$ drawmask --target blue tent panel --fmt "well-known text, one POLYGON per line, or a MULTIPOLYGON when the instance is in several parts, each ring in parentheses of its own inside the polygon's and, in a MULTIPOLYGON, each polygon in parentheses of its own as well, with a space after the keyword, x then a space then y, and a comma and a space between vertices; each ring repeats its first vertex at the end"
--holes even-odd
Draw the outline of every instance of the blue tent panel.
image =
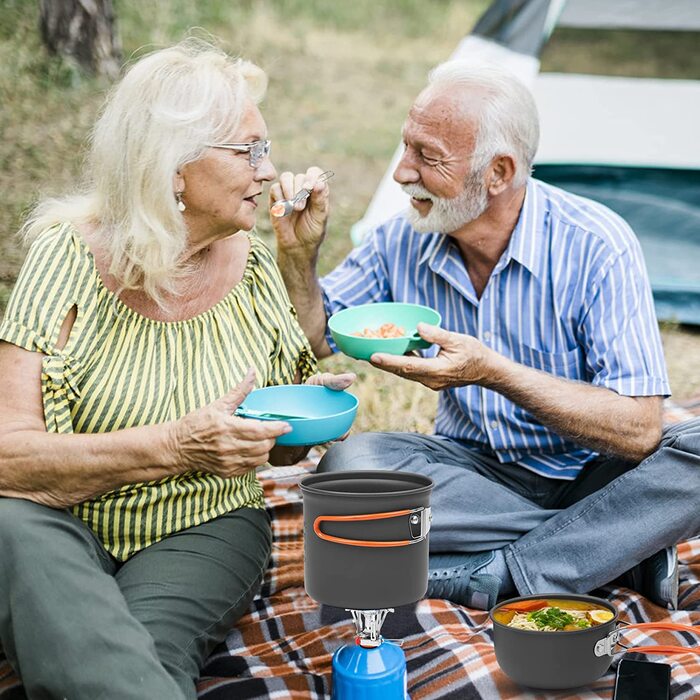
POLYGON ((536 178, 607 205, 628 221, 640 240, 650 276, 658 319, 700 325, 700 170, 567 164, 563 165, 537 165, 534 174, 536 178))

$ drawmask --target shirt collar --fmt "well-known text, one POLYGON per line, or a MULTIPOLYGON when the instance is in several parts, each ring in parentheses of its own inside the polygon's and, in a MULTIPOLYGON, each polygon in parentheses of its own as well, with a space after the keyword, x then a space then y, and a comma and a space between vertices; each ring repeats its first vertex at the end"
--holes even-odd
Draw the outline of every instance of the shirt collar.
POLYGON ((529 177, 521 211, 507 248, 502 257, 503 267, 512 258, 525 267, 537 278, 541 275, 543 264, 544 247, 543 242, 546 217, 546 204, 544 196, 535 180, 529 177))
MULTIPOLYGON (((494 271, 499 271, 506 266, 511 259, 515 260, 526 268, 534 275, 539 277, 542 271, 543 243, 546 203, 544 196, 534 179, 529 178, 523 203, 517 222, 508 245, 494 271)), ((433 238, 424 249, 417 263, 422 264, 428 261, 431 268, 439 267, 448 254, 453 244, 450 237, 446 234, 437 233, 421 234, 433 238)))
MULTIPOLYGON (((545 204, 544 197, 535 180, 528 178, 525 194, 525 198, 507 248, 503 254, 499 263, 496 267, 499 271, 508 264, 511 258, 527 268, 534 276, 539 277, 542 271, 542 256, 543 252, 542 241, 544 234, 543 230, 545 223, 545 204)), ((450 250, 451 240, 446 233, 424 233, 423 236, 429 236, 433 239, 425 247, 418 261, 419 265, 429 260, 432 268, 435 263, 440 263, 450 250)))
POLYGON ((435 233, 418 234, 418 235, 429 237, 430 241, 428 242, 418 260, 418 264, 422 264, 426 262, 433 263, 438 258, 442 258, 449 249, 450 245, 450 240, 447 234, 435 233))

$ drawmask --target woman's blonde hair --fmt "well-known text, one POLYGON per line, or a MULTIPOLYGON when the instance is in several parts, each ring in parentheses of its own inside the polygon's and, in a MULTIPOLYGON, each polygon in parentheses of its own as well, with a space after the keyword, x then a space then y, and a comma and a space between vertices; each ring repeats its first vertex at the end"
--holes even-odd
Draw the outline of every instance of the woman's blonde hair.
POLYGON ((181 167, 202 157, 207 144, 229 140, 239 124, 246 99, 259 103, 267 88, 267 76, 258 66, 239 58, 235 59, 208 43, 198 39, 188 39, 172 47, 156 51, 138 60, 112 89, 92 133, 82 194, 44 200, 35 209, 19 232, 28 241, 58 222, 89 223, 96 225, 103 246, 111 261, 109 272, 117 280, 120 290, 140 288, 163 306, 163 293, 174 293, 176 280, 184 270, 181 260, 187 243, 187 231, 173 192, 173 179, 181 167))

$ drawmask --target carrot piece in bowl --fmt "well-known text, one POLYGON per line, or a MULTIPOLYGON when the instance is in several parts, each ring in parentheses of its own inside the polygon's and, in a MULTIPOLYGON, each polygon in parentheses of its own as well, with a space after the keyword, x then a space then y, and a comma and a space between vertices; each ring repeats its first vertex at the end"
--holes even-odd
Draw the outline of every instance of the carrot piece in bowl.
POLYGON ((523 601, 517 601, 505 605, 498 610, 502 611, 529 612, 542 609, 548 606, 547 601, 545 600, 527 600, 523 601))

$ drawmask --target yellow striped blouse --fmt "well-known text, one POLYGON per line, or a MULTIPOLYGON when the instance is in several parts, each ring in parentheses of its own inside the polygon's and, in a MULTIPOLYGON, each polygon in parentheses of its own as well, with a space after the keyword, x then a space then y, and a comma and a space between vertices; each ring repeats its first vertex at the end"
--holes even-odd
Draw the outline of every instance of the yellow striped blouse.
MULTIPOLYGON (((192 319, 174 322, 157 321, 142 316, 125 305, 102 283, 89 248, 71 225, 65 223, 47 230, 33 242, 12 293, 0 329, 0 339, 43 354, 41 384, 46 430, 58 433, 98 433, 174 420, 216 399, 242 380, 249 366, 256 368, 257 386, 293 383, 298 369, 304 380, 316 370, 315 358, 297 320, 271 252, 255 234, 249 234, 251 247, 242 280, 220 302, 192 319), (76 320, 64 349, 56 348, 61 325, 72 307, 77 309, 76 320)), ((254 471, 228 480, 198 470, 160 480, 128 485, 73 507, 72 511, 94 531, 115 558, 123 561, 139 550, 176 531, 196 525, 240 507, 264 508, 263 493, 254 471)))

